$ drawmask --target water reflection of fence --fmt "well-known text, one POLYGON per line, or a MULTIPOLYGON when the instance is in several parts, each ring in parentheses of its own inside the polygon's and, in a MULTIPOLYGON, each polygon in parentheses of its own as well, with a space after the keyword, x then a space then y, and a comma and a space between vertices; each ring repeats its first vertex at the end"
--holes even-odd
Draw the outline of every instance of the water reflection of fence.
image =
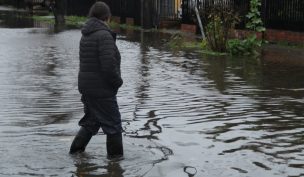
MULTIPOLYGON (((297 31, 304 31, 304 0, 261 0, 262 4, 260 11, 261 10, 262 19, 266 27, 267 28, 288 30, 297 31)), ((194 23, 193 12, 193 6, 197 5, 201 11, 203 11, 215 5, 219 5, 229 8, 233 9, 235 12, 239 14, 241 21, 237 26, 239 28, 245 28, 246 19, 245 15, 249 12, 250 4, 250 0, 189 0, 183 0, 183 6, 182 4, 183 12, 182 19, 183 23, 194 23)))
POLYGON ((33 27, 38 28, 45 28, 50 29, 54 28, 54 24, 52 24, 45 22, 37 21, 33 20, 33 27))

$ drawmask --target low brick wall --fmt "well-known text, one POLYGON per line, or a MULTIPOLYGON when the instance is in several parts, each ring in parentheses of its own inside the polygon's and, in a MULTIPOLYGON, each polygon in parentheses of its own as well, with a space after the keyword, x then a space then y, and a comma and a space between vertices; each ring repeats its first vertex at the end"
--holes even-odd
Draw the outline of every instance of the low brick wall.
MULTIPOLYGON (((256 34, 259 39, 263 39, 270 42, 287 42, 299 44, 304 44, 304 32, 298 32, 279 30, 268 29, 263 33, 256 33, 256 34)), ((233 35, 231 36, 242 39, 251 34, 253 34, 255 33, 247 30, 234 30, 233 35)))
POLYGON ((126 18, 126 24, 129 25, 134 25, 134 18, 126 18))
POLYGON ((169 20, 162 20, 160 23, 159 28, 164 29, 175 29, 179 27, 180 25, 181 24, 177 21, 169 20))
POLYGON ((284 31, 279 30, 267 29, 264 35, 265 40, 269 41, 278 42, 290 42, 295 43, 304 44, 304 32, 300 32, 284 31))
POLYGON ((251 35, 256 34, 256 35, 258 39, 262 39, 263 37, 263 33, 258 32, 254 32, 246 30, 234 30, 231 37, 237 38, 239 39, 243 39, 251 35))
POLYGON ((197 26, 192 24, 181 24, 181 31, 184 32, 196 34, 197 32, 197 26))
MULTIPOLYGON (((257 37, 260 39, 264 39, 270 42, 287 42, 300 44, 304 44, 304 32, 297 32, 280 30, 268 29, 263 33, 256 33, 257 37)), ((234 30, 232 33, 232 37, 240 38, 241 39, 246 37, 252 34, 254 34, 255 33, 247 30, 234 30)), ((181 31, 190 33, 197 34, 197 27, 196 25, 188 24, 181 24, 181 31)))

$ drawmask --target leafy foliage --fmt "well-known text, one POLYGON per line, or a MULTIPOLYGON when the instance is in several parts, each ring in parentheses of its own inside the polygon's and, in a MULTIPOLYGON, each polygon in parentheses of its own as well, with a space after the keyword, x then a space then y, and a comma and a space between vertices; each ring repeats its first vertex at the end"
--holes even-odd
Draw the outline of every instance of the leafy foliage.
MULTIPOLYGON (((240 39, 232 39, 227 42, 227 47, 231 55, 249 55, 253 54, 256 55, 258 54, 258 50, 261 46, 262 45, 262 41, 258 39, 257 38, 256 34, 254 34, 242 40, 240 39)), ((251 0, 250 3, 250 11, 246 16, 249 20, 246 25, 246 28, 255 32, 261 32, 265 31, 265 26, 264 28, 263 23, 261 18, 261 14, 259 9, 261 5, 261 4, 260 0, 251 0)))
POLYGON ((54 20, 53 16, 39 16, 33 15, 35 16, 30 17, 37 21, 44 22, 51 24, 55 24, 55 20, 54 20))
POLYGON ((253 36, 247 37, 247 38, 242 40, 238 39, 232 39, 227 42, 227 46, 228 50, 229 51, 231 55, 253 55, 251 54, 257 55, 258 53, 256 49, 260 47, 261 47, 261 41, 257 40, 256 35, 251 35, 253 36))
MULTIPOLYGON (((204 23, 204 28, 206 35, 208 48, 213 51, 220 52, 228 52, 232 55, 245 55, 258 54, 258 48, 260 48, 262 43, 257 37, 256 34, 250 36, 244 39, 232 39, 228 40, 229 33, 240 20, 240 19, 237 13, 223 2, 224 3, 220 3, 214 4, 208 8, 205 8, 201 13, 204 23)), ((260 9, 261 5, 261 0, 250 0, 250 12, 245 16, 249 19, 245 27, 255 33, 265 31, 261 17, 260 9)))
POLYGON ((215 56, 219 56, 226 55, 226 53, 215 52, 211 50, 210 49, 207 40, 198 40, 189 39, 189 37, 183 35, 178 33, 171 36, 167 44, 167 45, 170 49, 177 50, 188 50, 192 51, 194 50, 197 52, 201 53, 215 56))
POLYGON ((261 32, 265 31, 265 27, 263 26, 263 22, 262 22, 260 10, 261 4, 261 0, 251 0, 250 3, 250 10, 248 14, 246 16, 248 19, 249 20, 247 24, 246 23, 246 28, 254 31, 261 32))
POLYGON ((231 9, 223 4, 217 4, 204 11, 201 11, 201 16, 203 17, 204 21, 204 29, 206 33, 206 37, 208 42, 208 46, 214 51, 219 52, 225 52, 226 50, 226 45, 228 38, 230 30, 232 29, 239 20, 238 15, 231 9))
POLYGON ((65 17, 66 23, 67 25, 76 26, 80 27, 81 26, 84 24, 87 18, 86 17, 78 16, 67 16, 65 17))

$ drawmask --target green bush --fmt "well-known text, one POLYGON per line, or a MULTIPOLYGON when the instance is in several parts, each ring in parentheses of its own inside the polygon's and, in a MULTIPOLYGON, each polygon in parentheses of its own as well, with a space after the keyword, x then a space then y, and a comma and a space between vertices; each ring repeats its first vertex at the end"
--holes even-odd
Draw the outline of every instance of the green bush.
MULTIPOLYGON (((257 39, 256 34, 255 34, 243 39, 234 39, 228 40, 227 44, 227 48, 230 54, 233 55, 257 55, 259 54, 258 50, 261 46, 262 45, 262 41, 257 39)), ((249 20, 246 25, 246 28, 255 32, 261 32, 265 31, 265 26, 264 28, 263 23, 261 18, 261 14, 259 9, 261 5, 261 0, 250 0, 250 10, 248 14, 246 16, 249 20)))
POLYGON ((250 3, 250 10, 248 14, 246 16, 248 19, 249 20, 247 24, 246 23, 246 28, 254 31, 261 32, 265 31, 266 30, 264 26, 261 18, 261 14, 259 9, 261 6, 261 0, 251 0, 250 3))
POLYGON ((175 34, 171 36, 166 46, 175 51, 178 50, 182 50, 195 51, 203 54, 215 56, 220 56, 227 55, 227 53, 219 52, 212 51, 210 48, 207 40, 201 40, 189 39, 188 37, 181 34, 175 34))
POLYGON ((87 18, 82 16, 65 16, 66 24, 68 25, 81 27, 85 22, 87 18))
POLYGON ((210 8, 200 12, 203 20, 204 26, 204 30, 206 34, 206 38, 208 43, 208 47, 213 51, 218 52, 225 52, 227 51, 226 47, 227 39, 228 41, 229 32, 234 28, 235 24, 239 21, 239 17, 238 16, 234 11, 233 9, 229 8, 226 7, 224 1, 222 4, 218 4, 211 7, 210 8))
POLYGON ((256 35, 253 35, 247 38, 242 40, 240 39, 232 39, 228 40, 227 44, 227 48, 230 54, 233 55, 256 55, 258 54, 257 50, 260 46, 261 47, 262 42, 261 41, 257 39, 256 35))

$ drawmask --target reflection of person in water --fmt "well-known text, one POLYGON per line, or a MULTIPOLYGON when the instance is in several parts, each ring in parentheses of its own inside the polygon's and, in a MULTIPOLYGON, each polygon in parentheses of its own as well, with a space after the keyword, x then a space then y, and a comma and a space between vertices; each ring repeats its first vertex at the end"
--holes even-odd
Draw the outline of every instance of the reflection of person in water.
MULTIPOLYGON (((104 174, 97 175, 95 176, 102 177, 124 177, 123 172, 124 174, 124 170, 123 170, 118 162, 109 161, 107 166, 101 166, 107 170, 108 171, 104 174)), ((74 174, 78 177, 90 176, 90 172, 95 173, 96 173, 97 170, 100 170, 100 166, 95 164, 86 163, 83 163, 79 164, 75 164, 75 165, 77 168, 76 174, 74 174)))
POLYGON ((116 98, 116 95, 123 82, 121 77, 120 64, 121 59, 119 51, 115 43, 116 38, 116 34, 109 29, 108 23, 111 14, 110 9, 107 4, 98 1, 91 7, 88 20, 82 29, 82 37, 80 43, 80 65, 78 79, 78 87, 79 91, 82 95, 81 99, 84 105, 85 116, 78 122, 81 127, 72 144, 70 150, 71 154, 84 151, 92 136, 97 134, 99 129, 102 128, 103 132, 107 135, 106 145, 108 158, 122 157, 123 155, 122 133, 121 118, 116 98))

